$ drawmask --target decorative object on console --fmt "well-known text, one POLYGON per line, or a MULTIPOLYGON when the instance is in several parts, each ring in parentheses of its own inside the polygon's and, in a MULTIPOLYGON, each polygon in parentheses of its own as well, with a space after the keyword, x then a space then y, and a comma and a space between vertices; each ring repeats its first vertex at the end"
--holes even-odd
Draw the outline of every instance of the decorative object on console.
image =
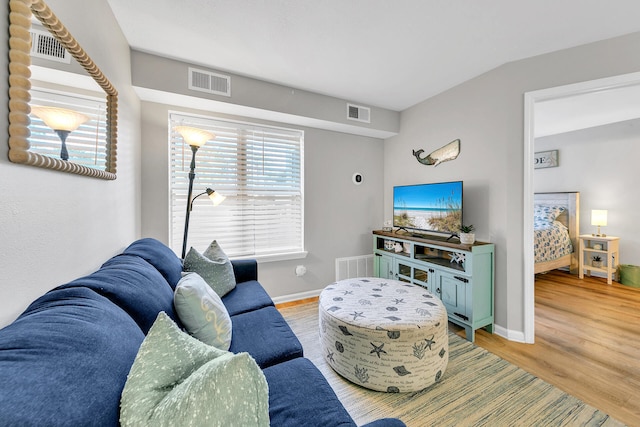
POLYGON ((534 168, 536 169, 541 168, 556 167, 559 165, 558 156, 558 150, 549 150, 551 151, 537 152, 534 155, 534 168))
POLYGON ((391 220, 385 220, 382 229, 384 231, 392 231, 393 228, 392 227, 393 221, 391 220))
POLYGON ((456 159, 460 152, 460 139, 457 139, 432 152, 422 159, 420 156, 424 151, 423 149, 416 150, 412 150, 413 157, 414 155, 419 163, 426 165, 432 165, 436 166, 443 162, 456 159))
POLYGON ((460 264, 464 263, 466 257, 464 253, 454 252, 452 252, 451 257, 450 263, 455 263, 453 262, 460 264))
POLYGON ((591 235, 598 237, 606 237, 606 234, 601 234, 600 226, 607 226, 607 218, 608 210, 591 210, 591 225, 597 226, 597 233, 591 235))
POLYGON ((459 238, 461 243, 466 244, 472 244, 475 242, 474 225, 463 225, 460 227, 460 231, 459 238))
POLYGON ((186 143, 191 147, 192 153, 192 157, 190 165, 189 182, 185 220, 184 234, 183 238, 182 257, 184 259, 186 254, 186 250, 190 215, 195 200, 202 195, 207 194, 216 207, 226 198, 208 187, 205 192, 199 194, 192 199, 193 184, 195 177, 195 158, 197 150, 209 140, 215 138, 214 134, 201 129, 185 126, 177 126, 173 129, 180 133, 186 143))
POLYGON ((61 145, 60 158, 65 161, 69 160, 69 156, 66 144, 66 140, 69 134, 74 131, 82 124, 90 120, 86 115, 70 110, 56 107, 36 106, 32 106, 31 111, 38 117, 57 134, 61 141, 61 145))

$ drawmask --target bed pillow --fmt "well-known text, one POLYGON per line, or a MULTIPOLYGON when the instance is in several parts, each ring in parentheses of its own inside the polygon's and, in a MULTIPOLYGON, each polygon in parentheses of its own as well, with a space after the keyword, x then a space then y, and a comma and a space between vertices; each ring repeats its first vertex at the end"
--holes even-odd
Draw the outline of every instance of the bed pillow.
POLYGON ((163 426, 188 425, 225 426, 234 425, 269 426, 268 402, 268 386, 264 375, 253 359, 246 353, 233 354, 209 346, 182 332, 167 315, 161 312, 141 345, 130 371, 121 396, 120 422, 123 427, 144 425, 163 426))
POLYGON ((189 334, 203 342, 225 351, 229 349, 232 336, 232 323, 228 312, 221 299, 197 273, 188 273, 178 282, 174 294, 174 304, 177 315, 189 334))
POLYGON ((556 206, 536 205, 534 208, 534 223, 551 223, 557 219, 567 208, 556 206))
POLYGON ((215 240, 214 240, 204 254, 200 254, 198 251, 191 247, 184 260, 183 270, 186 272, 197 272, 217 294, 222 297, 235 288, 236 284, 235 277, 232 264, 226 255, 215 240))

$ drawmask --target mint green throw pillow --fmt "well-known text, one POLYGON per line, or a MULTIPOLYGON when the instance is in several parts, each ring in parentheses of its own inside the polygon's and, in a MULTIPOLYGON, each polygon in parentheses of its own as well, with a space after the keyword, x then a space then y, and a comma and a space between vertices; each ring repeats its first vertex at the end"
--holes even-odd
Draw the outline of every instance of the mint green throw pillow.
POLYGON ((263 373, 253 359, 246 353, 233 354, 205 344, 181 331, 165 313, 161 311, 140 348, 130 371, 121 397, 120 422, 122 426, 269 426, 268 399, 268 386, 263 373))
POLYGON ((233 268, 230 261, 224 252, 215 240, 214 240, 203 254, 191 247, 184 260, 183 269, 186 272, 195 272, 199 274, 220 297, 222 297, 235 288, 236 284, 233 268))
POLYGON ((190 334, 201 341, 222 350, 228 350, 230 346, 232 337, 232 323, 228 312, 221 299, 197 273, 190 272, 185 274, 180 280, 176 286, 174 294, 174 306, 180 320, 190 334))

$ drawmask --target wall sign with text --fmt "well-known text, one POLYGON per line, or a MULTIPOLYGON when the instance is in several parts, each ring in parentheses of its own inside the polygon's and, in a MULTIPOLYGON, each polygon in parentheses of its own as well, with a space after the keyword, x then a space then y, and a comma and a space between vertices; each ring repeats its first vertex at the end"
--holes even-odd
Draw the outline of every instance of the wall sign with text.
POLYGON ((538 169, 539 168, 557 167, 559 165, 558 160, 558 150, 549 150, 551 151, 538 152, 534 153, 534 168, 538 169))

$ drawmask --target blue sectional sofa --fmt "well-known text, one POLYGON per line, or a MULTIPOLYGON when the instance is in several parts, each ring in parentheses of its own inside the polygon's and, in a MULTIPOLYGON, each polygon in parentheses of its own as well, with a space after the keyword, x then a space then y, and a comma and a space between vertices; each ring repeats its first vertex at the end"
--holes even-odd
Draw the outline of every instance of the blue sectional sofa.
MULTIPOLYGON (((36 300, 11 324, 0 330, 0 424, 10 426, 61 426, 118 425, 120 398, 128 374, 141 344, 159 312, 163 311, 180 326, 173 304, 173 290, 181 277, 182 261, 167 247, 155 239, 141 239, 131 244, 123 253, 108 260, 98 271, 51 290, 36 300)), ((232 262, 237 286, 222 298, 233 322, 231 352, 248 352, 262 369, 269 387, 269 418, 272 426, 356 426, 321 373, 303 354, 302 346, 257 279, 257 264, 252 259, 232 262)), ((381 419, 367 425, 371 427, 387 427, 405 426, 399 419, 381 419)))

